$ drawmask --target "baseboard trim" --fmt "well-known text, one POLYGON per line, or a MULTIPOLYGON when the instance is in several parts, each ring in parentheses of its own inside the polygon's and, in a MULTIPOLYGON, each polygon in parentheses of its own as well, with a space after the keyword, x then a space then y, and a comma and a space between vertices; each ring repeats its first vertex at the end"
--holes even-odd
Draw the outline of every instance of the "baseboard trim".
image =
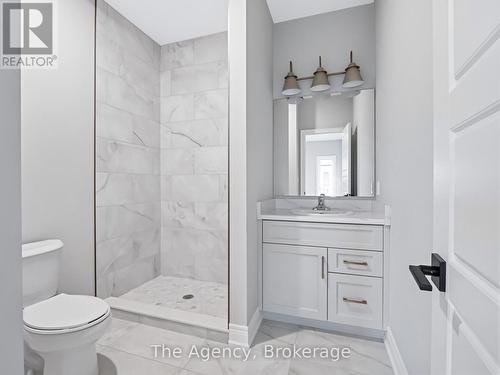
POLYGON ((408 372, 398 347, 394 336, 390 327, 387 327, 385 340, 384 341, 385 346, 395 375, 408 375, 408 372))
POLYGON ((241 325, 230 323, 229 326, 229 338, 228 342, 232 345, 236 345, 244 347, 250 347, 260 327, 263 318, 260 309, 257 309, 252 316, 248 326, 241 325))
POLYGON ((323 330, 335 332, 342 334, 375 340, 381 342, 384 340, 385 335, 385 331, 381 330, 354 326, 330 322, 331 321, 323 321, 296 317, 280 314, 267 312, 263 312, 263 318, 267 320, 282 322, 302 326, 317 328, 323 330))
POLYGON ((263 319, 263 315, 260 309, 258 307, 257 309, 252 316, 248 329, 249 345, 251 345, 252 344, 259 329, 263 319))

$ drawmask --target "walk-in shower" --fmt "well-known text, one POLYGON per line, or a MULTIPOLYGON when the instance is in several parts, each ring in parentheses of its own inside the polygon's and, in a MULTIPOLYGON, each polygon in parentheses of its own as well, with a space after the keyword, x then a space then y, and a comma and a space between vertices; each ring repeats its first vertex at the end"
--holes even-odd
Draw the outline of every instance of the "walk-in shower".
POLYGON ((97 9, 96 42, 96 259, 97 295, 108 300, 117 313, 176 320, 182 310, 182 323, 210 321, 212 326, 227 328, 228 291, 228 106, 227 31, 160 45, 106 2, 99 0, 97 9))

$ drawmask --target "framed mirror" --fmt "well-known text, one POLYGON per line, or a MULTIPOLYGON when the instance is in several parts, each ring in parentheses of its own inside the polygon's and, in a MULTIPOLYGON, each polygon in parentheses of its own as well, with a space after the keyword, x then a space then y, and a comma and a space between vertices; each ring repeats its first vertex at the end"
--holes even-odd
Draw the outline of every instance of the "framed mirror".
POLYGON ((274 104, 274 191, 276 196, 317 196, 321 194, 332 197, 373 197, 375 176, 375 89, 368 89, 356 91, 328 93, 330 94, 296 98, 275 99, 274 104))

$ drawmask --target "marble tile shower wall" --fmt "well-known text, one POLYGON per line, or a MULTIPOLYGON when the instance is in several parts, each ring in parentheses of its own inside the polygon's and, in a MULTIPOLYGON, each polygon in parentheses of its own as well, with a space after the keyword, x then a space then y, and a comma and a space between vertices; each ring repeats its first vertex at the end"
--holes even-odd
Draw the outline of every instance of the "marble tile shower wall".
POLYGON ((97 50, 96 161, 96 223, 98 296, 103 297, 118 296, 161 274, 161 254, 160 124, 160 46, 103 1, 98 1, 97 36, 97 50))
POLYGON ((227 283, 227 259, 228 200, 227 196, 228 148, 228 92, 227 33, 221 33, 195 39, 161 46, 161 142, 162 238, 162 271, 163 275, 186 277, 200 280, 227 283))

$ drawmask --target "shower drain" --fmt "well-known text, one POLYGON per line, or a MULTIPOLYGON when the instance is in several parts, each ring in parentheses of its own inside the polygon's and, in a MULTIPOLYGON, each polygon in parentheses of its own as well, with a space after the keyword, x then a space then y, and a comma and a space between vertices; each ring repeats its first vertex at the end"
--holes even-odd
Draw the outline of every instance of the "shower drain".
POLYGON ((182 297, 182 298, 186 300, 193 299, 194 297, 194 295, 192 294, 187 294, 182 297))

